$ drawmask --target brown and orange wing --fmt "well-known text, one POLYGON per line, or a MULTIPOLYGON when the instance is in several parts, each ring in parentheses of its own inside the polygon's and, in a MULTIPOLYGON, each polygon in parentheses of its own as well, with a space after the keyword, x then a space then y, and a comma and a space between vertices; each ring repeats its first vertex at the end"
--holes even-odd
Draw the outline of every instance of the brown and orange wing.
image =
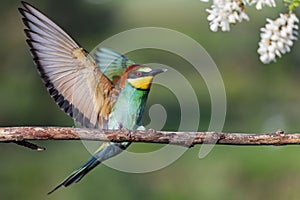
POLYGON ((47 17, 31 5, 23 2, 23 8, 18 9, 23 16, 23 21, 26 27, 25 33, 28 38, 27 42, 31 48, 31 51, 40 74, 50 94, 62 110, 63 110, 75 120, 85 127, 93 128, 107 128, 107 122, 111 107, 114 102, 112 98, 112 92, 116 92, 111 83, 101 72, 96 65, 92 57, 83 49, 63 30, 47 17))

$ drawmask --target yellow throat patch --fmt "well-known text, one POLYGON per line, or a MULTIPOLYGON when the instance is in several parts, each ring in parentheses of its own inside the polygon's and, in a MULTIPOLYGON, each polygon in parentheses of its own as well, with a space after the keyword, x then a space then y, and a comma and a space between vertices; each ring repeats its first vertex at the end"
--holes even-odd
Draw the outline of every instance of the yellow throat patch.
POLYGON ((134 79, 129 79, 128 82, 134 87, 138 89, 140 89, 145 90, 150 89, 151 84, 153 79, 153 76, 145 76, 147 77, 143 77, 134 79))

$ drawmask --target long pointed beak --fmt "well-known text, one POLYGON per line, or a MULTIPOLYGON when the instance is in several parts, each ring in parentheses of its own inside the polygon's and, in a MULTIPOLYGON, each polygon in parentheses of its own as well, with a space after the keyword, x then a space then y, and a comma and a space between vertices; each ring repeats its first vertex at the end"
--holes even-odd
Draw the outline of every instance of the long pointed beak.
POLYGON ((156 75, 167 71, 167 69, 152 69, 152 71, 148 73, 151 75, 154 76, 156 75))

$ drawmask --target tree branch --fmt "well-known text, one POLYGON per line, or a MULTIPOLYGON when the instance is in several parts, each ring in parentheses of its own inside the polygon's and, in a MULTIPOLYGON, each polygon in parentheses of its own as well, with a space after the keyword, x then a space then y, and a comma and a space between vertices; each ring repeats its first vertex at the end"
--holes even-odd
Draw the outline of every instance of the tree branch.
POLYGON ((28 140, 88 140, 101 141, 124 142, 126 141, 133 142, 158 143, 179 145, 189 147, 198 144, 213 144, 236 145, 283 145, 300 144, 300 134, 286 134, 279 129, 276 133, 264 134, 229 133, 215 132, 183 132, 163 131, 145 130, 147 131, 135 130, 128 130, 124 129, 118 130, 107 130, 91 129, 77 128, 55 127, 4 127, 0 129, 0 142, 12 142, 37 150, 44 150, 44 148, 28 142, 28 140))

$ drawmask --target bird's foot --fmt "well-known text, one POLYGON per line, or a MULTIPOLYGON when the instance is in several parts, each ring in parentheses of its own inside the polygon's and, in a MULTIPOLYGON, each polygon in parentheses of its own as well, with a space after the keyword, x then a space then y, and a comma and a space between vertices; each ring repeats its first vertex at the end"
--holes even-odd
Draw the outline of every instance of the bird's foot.
POLYGON ((147 129, 143 126, 139 126, 138 128, 137 126, 137 130, 143 131, 147 129))
POLYGON ((117 123, 116 129, 119 130, 120 130, 124 129, 122 123, 117 123))

